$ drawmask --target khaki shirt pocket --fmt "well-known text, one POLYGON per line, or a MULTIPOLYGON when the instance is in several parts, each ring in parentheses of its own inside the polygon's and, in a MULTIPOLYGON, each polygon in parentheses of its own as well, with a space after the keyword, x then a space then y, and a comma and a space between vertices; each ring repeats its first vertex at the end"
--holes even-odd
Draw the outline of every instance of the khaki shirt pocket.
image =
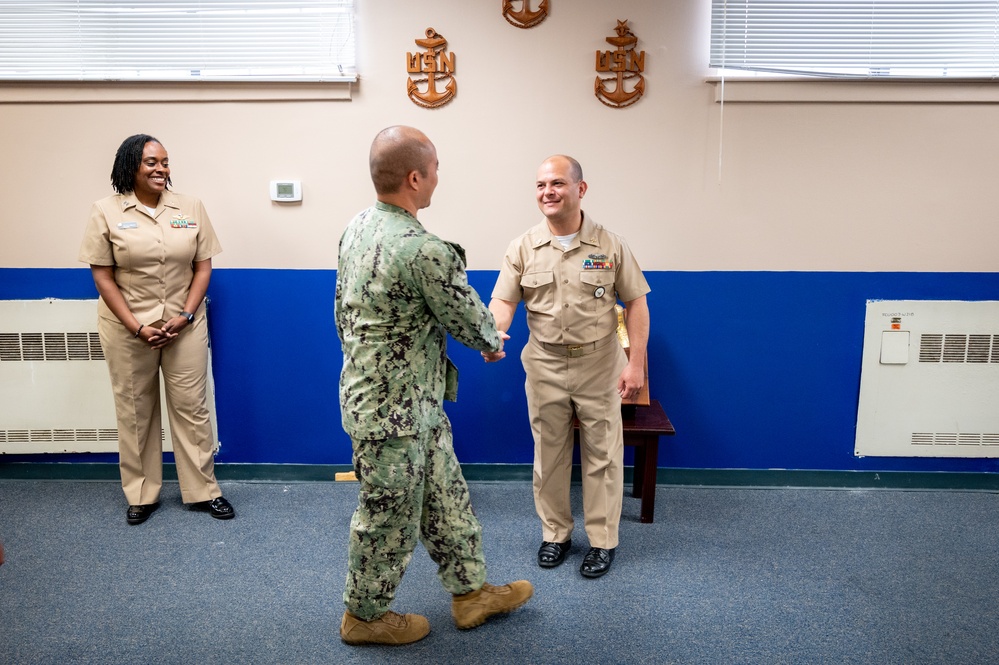
POLYGON ((594 270, 592 271, 581 271, 580 276, 581 301, 586 309, 592 311, 605 311, 608 305, 612 305, 616 302, 615 279, 617 273, 613 270, 594 270))
POLYGON ((521 278, 520 284, 523 291, 523 300, 527 309, 537 311, 547 311, 553 309, 555 302, 555 293, 556 289, 553 271, 525 273, 521 278))

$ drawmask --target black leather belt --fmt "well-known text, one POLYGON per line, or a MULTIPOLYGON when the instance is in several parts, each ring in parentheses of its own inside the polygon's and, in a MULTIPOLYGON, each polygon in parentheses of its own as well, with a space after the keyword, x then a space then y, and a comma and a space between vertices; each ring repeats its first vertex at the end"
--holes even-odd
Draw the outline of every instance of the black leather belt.
POLYGON ((536 342, 545 350, 565 357, 574 358, 585 356, 601 348, 617 337, 615 332, 602 339, 595 342, 582 344, 566 345, 541 342, 536 342))

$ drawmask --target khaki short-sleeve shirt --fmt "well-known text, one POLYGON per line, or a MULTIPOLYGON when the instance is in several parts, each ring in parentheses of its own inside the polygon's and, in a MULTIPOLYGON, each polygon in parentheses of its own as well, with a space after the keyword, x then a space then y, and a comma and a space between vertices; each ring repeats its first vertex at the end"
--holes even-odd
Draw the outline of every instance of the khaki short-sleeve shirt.
POLYGON ((507 250, 492 297, 512 302, 524 301, 530 334, 538 341, 555 344, 584 344, 597 341, 615 332, 617 325, 617 315, 614 307, 618 299, 626 303, 647 294, 650 288, 637 262, 623 238, 607 230, 584 214, 580 231, 565 251, 553 236, 546 222, 540 223, 512 242, 507 250))
MULTIPOLYGON (((149 323, 174 317, 183 310, 193 276, 193 262, 208 259, 221 252, 221 247, 202 202, 198 199, 167 191, 162 193, 157 208, 152 216, 137 200, 133 194, 114 195, 95 202, 92 206, 79 256, 80 261, 93 265, 114 267, 115 280, 130 309, 140 322, 149 323)), ((98 306, 99 316, 116 321, 115 316, 101 299, 98 306)))

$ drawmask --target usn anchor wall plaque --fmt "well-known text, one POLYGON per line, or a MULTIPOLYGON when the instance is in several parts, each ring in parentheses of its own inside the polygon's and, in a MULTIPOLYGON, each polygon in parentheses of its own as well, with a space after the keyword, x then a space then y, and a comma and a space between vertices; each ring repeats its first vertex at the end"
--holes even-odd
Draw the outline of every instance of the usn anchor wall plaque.
POLYGON ((455 65, 455 54, 446 52, 447 40, 430 26, 425 32, 426 38, 415 40, 416 45, 426 50, 415 53, 407 53, 407 69, 410 76, 407 85, 408 96, 416 104, 425 108, 438 108, 448 103, 456 96, 457 84, 454 77, 455 65), (426 83, 426 90, 421 90, 420 85, 426 83), (443 85, 443 90, 438 90, 438 84, 443 85), (424 76, 413 78, 413 74, 424 76))
POLYGON ((532 10, 531 7, 533 0, 502 0, 502 12, 504 17, 508 22, 517 27, 526 29, 531 28, 539 24, 547 18, 549 10, 549 0, 541 0, 537 10, 532 10), (520 9, 514 10, 514 4, 519 4, 520 9))
POLYGON ((645 92, 645 80, 642 74, 645 67, 645 51, 636 52, 635 47, 638 39, 629 28, 627 20, 617 20, 616 35, 606 38, 607 42, 616 47, 614 51, 596 51, 596 70, 598 74, 595 80, 594 94, 602 103, 613 108, 624 108, 637 102, 645 92), (600 73, 613 73, 611 77, 600 77, 600 73))

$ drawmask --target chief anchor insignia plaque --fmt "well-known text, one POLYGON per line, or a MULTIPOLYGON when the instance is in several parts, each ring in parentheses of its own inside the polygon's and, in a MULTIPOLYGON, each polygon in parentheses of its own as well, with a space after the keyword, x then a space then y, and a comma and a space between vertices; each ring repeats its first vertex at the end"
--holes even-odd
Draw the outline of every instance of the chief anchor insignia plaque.
POLYGON ((531 5, 534 0, 502 0, 503 16, 508 22, 517 27, 526 29, 536 26, 547 18, 549 10, 549 0, 541 0, 537 10, 532 10, 531 5), (514 9, 514 4, 519 4, 520 8, 518 11, 514 9))
POLYGON ((638 39, 629 28, 627 20, 617 20, 616 35, 605 38, 607 42, 616 47, 615 51, 596 51, 596 70, 598 74, 595 80, 595 95, 605 105, 615 108, 622 108, 632 105, 640 99, 645 90, 645 80, 642 75, 645 65, 645 51, 636 52, 635 47, 638 39), (611 77, 601 77, 599 73, 613 73, 611 77))
POLYGON ((447 40, 430 26, 425 32, 426 39, 415 39, 416 45, 426 50, 415 53, 407 53, 407 70, 411 76, 407 82, 408 96, 413 102, 425 108, 437 108, 450 102, 456 96, 457 84, 453 75, 455 70, 455 54, 446 52, 447 40), (420 85, 426 83, 426 91, 420 90, 420 85), (413 79, 413 74, 426 76, 413 79), (438 84, 443 85, 443 90, 438 90, 438 84))

